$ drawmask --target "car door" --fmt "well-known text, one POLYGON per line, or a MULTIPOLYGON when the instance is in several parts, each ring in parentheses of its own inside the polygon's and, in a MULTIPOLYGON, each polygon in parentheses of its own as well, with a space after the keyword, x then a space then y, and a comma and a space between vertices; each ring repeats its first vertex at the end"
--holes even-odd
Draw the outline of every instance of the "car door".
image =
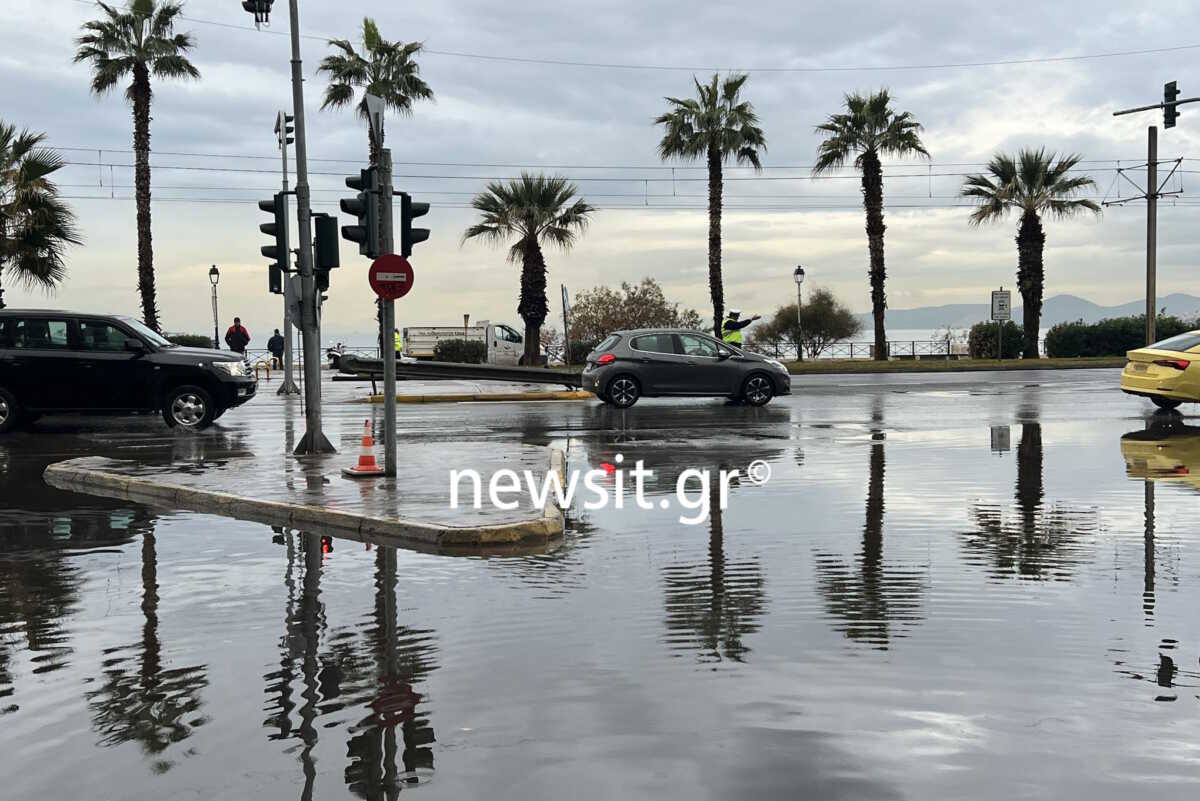
POLYGON ((645 334, 633 337, 630 343, 630 349, 635 368, 635 372, 641 384, 643 394, 673 394, 680 391, 685 384, 684 366, 682 358, 677 354, 674 336, 668 332, 645 334))
POLYGON ((148 359, 146 350, 134 351, 127 349, 126 341, 142 342, 133 333, 108 320, 80 318, 77 322, 78 339, 77 350, 80 380, 91 408, 115 410, 124 409, 146 409, 154 407, 153 392, 155 365, 148 359))
POLYGON ((715 340, 699 334, 684 333, 677 335, 683 364, 681 384, 690 392, 701 394, 727 394, 732 393, 736 368, 726 359, 718 358, 721 347, 715 340))
POLYGON ((11 346, 6 352, 7 369, 19 375, 17 395, 18 401, 29 408, 50 410, 76 408, 77 402, 75 398, 76 372, 75 356, 70 347, 70 325, 67 317, 31 316, 8 318, 7 338, 11 346))

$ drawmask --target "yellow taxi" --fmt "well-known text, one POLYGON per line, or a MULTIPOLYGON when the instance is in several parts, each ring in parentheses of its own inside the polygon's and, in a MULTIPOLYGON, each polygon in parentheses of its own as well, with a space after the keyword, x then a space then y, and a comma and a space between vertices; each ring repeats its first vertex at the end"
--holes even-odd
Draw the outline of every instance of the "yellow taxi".
POLYGON ((1148 398, 1160 408, 1174 409, 1184 402, 1200 402, 1200 331, 1191 331, 1153 344, 1147 347, 1126 352, 1128 361, 1121 376, 1121 389, 1126 393, 1148 398))

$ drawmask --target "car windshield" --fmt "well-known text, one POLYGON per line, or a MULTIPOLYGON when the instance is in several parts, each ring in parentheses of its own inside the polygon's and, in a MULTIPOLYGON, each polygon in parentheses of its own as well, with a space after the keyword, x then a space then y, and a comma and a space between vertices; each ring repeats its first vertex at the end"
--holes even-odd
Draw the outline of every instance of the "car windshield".
POLYGON ((156 332, 135 319, 126 317, 118 317, 122 322, 134 329, 137 333, 157 347, 175 347, 175 345, 156 332))
POLYGON ((1152 345, 1150 347, 1154 349, 1178 352, 1186 352, 1200 345, 1200 333, 1194 332, 1182 334, 1163 340, 1152 345))

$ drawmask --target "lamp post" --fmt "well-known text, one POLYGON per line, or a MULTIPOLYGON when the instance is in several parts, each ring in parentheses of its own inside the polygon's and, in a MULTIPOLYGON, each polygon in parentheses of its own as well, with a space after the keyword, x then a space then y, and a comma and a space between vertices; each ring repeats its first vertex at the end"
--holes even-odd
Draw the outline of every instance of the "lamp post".
POLYGON ((215 263, 209 271, 208 275, 212 288, 212 301, 214 332, 213 341, 214 349, 219 349, 219 327, 217 286, 219 282, 219 271, 215 263))
POLYGON ((798 298, 797 311, 798 339, 800 344, 798 344, 798 360, 803 362, 802 333, 802 323, 801 319, 802 301, 802 285, 805 278, 805 269, 801 266, 797 265, 793 272, 793 277, 797 287, 798 298))

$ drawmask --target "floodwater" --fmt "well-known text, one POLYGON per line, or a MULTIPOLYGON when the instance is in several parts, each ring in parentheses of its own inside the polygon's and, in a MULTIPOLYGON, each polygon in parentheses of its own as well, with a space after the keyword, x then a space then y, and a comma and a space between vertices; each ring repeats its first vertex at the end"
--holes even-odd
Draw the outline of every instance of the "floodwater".
POLYGON ((53 457, 0 443, 0 543, 0 767, 6 799, 210 799, 561 798, 1062 799, 1195 798, 1200 781, 1200 421, 1159 415, 1112 390, 1113 372, 815 380, 760 411, 701 401, 644 402, 625 414, 587 403, 420 409, 404 422, 413 437, 453 439, 465 413, 492 445, 568 444, 573 469, 644 459, 653 509, 574 509, 562 546, 538 555, 463 558, 381 548, 202 515, 169 512, 38 488, 37 467, 53 457), (772 466, 768 484, 733 479, 727 506, 696 526, 681 525, 673 503, 676 480, 687 468, 742 469, 755 458, 772 466))

